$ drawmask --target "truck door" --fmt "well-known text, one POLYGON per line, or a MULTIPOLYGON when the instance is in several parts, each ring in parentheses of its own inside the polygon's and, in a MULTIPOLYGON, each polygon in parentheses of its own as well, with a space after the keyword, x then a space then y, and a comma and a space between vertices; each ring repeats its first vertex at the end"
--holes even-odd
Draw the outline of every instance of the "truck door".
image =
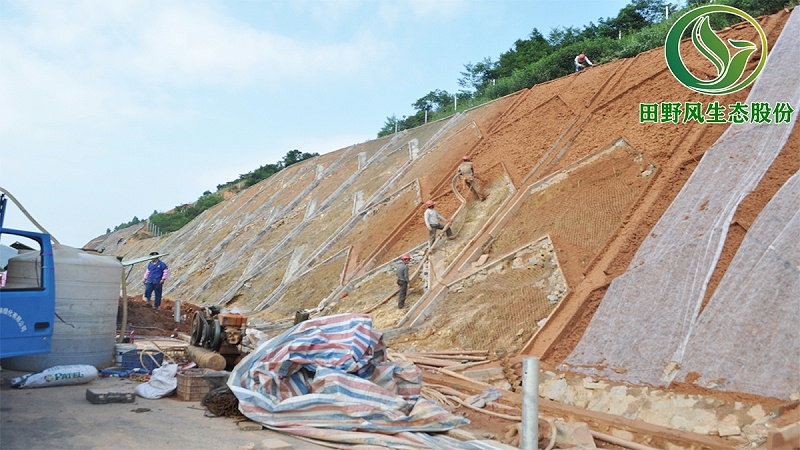
MULTIPOLYGON (((53 250, 49 234, 3 228, 0 218, 0 297, 0 358, 50 352, 55 316, 55 279, 53 250)), ((0 205, 4 207, 5 198, 1 198, 0 205)))

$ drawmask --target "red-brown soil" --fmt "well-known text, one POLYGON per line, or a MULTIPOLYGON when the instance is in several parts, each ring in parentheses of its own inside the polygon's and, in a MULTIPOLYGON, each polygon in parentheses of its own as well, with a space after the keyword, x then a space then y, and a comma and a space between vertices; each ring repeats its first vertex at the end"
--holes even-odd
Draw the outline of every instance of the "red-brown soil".
MULTIPOLYGON (((485 254, 487 265, 546 235, 551 238, 568 291, 543 327, 525 331, 536 334, 527 342, 511 342, 518 330, 504 322, 484 324, 511 335, 470 342, 502 342, 525 355, 539 356, 544 367, 557 367, 578 344, 612 280, 627 271, 635 253, 690 176, 708 148, 724 133, 727 124, 689 123, 639 123, 639 103, 682 102, 709 103, 709 98, 685 88, 670 74, 660 48, 633 58, 601 65, 514 94, 455 117, 449 130, 441 122, 362 144, 297 165, 225 201, 173 235, 117 245, 120 233, 104 238, 110 252, 141 256, 154 249, 174 254, 168 297, 188 299, 197 305, 218 304, 254 308, 278 291, 283 292, 271 312, 283 315, 299 307, 313 307, 328 293, 337 297, 330 312, 359 312, 386 296, 395 287, 390 264, 398 255, 424 246, 429 235, 422 221, 425 199, 435 199, 439 213, 454 220, 457 238, 442 244, 441 261, 433 264, 427 285, 417 281, 408 300, 414 310, 425 289, 438 290, 469 275, 474 261, 485 254), (459 192, 469 199, 464 205, 451 189, 451 180, 463 154, 470 154, 490 200, 477 203, 459 181, 459 192), (360 176, 337 197, 333 193, 349 179, 348 173, 360 176), (335 212, 308 211, 330 199, 335 212), (377 267, 385 272, 369 280, 359 281, 377 267), (411 139, 418 141, 419 158, 414 160, 411 139), (318 166, 331 172, 315 180, 318 166), (366 167, 355 159, 361 153, 366 167), (291 231, 306 226, 294 237, 291 231)), ((740 204, 705 297, 709 299, 757 215, 786 180, 800 169, 800 133, 796 126, 785 147, 753 192, 740 204)), ((165 299, 166 312, 144 309, 140 295, 130 301, 129 320, 140 335, 187 332, 188 324, 174 324, 170 299, 165 299)), ((455 327, 462 322, 441 320, 441 324, 404 337, 417 342, 421 348, 456 344, 440 336, 457 336, 468 331, 455 327)), ((375 323, 387 329, 410 322, 390 302, 375 311, 375 323)), ((772 45, 776 41, 790 13, 782 12, 758 19, 772 45)), ((505 279, 497 275, 471 292, 444 293, 441 298, 466 299, 505 279)), ((711 70, 686 41, 684 54, 697 71, 711 70)), ((713 98, 725 105, 746 101, 748 90, 713 98)), ((499 291, 481 301, 499 310, 508 292, 499 291)), ((750 399, 747 394, 714 392, 733 402, 750 399)), ((674 386, 677 391, 700 392, 687 380, 674 386)), ((459 314, 457 305, 447 313, 459 314)))
MULTIPOLYGON (((174 301, 163 297, 160 309, 155 310, 143 301, 142 295, 133 297, 128 297, 127 312, 127 322, 134 333, 134 340, 136 336, 168 337, 178 333, 190 333, 192 312, 198 310, 198 306, 181 302, 181 316, 187 319, 180 322, 174 322, 174 301)), ((121 298, 118 312, 118 322, 121 323, 122 313, 121 298)))

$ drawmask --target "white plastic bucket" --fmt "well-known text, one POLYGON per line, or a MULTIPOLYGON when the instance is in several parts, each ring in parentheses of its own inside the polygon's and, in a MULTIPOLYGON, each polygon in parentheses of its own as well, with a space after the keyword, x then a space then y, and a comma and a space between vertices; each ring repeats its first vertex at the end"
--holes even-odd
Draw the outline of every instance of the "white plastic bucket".
POLYGON ((130 351, 136 350, 137 348, 136 344, 123 343, 115 344, 115 362, 117 366, 122 365, 123 359, 123 354, 130 351))

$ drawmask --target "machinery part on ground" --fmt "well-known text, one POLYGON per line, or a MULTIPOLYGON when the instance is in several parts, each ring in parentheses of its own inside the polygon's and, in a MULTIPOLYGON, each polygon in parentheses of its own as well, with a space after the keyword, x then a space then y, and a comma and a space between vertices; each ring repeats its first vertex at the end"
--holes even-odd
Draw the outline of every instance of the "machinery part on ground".
POLYGON ((205 327, 205 320, 199 310, 195 312, 192 318, 190 336, 190 343, 193 345, 200 345, 202 333, 202 331, 205 327))
POLYGON ((220 309, 215 306, 201 308, 195 312, 192 319, 190 337, 192 345, 208 348, 214 351, 219 351, 224 346, 226 354, 239 354, 237 346, 242 342, 247 317, 239 314, 220 313, 220 309))
POLYGON ((214 318, 209 324, 208 330, 209 334, 208 339, 206 343, 206 347, 215 351, 219 350, 220 345, 222 341, 222 332, 219 320, 218 318, 214 318))

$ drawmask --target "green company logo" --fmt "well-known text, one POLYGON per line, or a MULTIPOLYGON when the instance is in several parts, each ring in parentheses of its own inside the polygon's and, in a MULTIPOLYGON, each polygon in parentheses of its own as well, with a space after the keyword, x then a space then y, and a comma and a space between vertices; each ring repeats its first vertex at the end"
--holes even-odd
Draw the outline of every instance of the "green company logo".
POLYGON ((721 95, 736 92, 750 85, 756 78, 765 65, 767 56, 767 42, 765 32, 753 18, 741 10, 725 5, 706 5, 693 10, 680 17, 669 30, 665 43, 665 54, 668 67, 677 80, 688 88, 701 93, 713 95, 721 95), (760 47, 751 41, 729 39, 728 42, 734 51, 732 55, 727 44, 714 32, 709 23, 709 16, 716 13, 733 14, 749 22, 759 33, 761 54, 757 67, 745 78, 746 65, 751 55, 760 47), (703 80, 696 77, 686 68, 680 52, 680 42, 684 32, 691 26, 692 42, 699 52, 713 64, 718 74, 713 80, 703 80))

